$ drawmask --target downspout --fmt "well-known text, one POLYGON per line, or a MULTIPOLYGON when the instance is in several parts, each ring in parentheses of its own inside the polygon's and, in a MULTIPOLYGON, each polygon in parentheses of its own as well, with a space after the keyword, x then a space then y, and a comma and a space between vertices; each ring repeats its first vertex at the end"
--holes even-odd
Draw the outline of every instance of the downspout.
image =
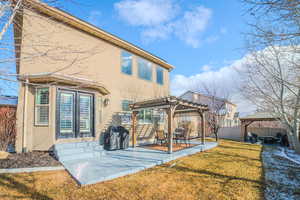
POLYGON ((26 149, 27 143, 26 139, 27 129, 27 106, 28 90, 28 82, 29 84, 28 78, 26 78, 25 83, 24 95, 23 108, 23 128, 22 145, 22 152, 27 152, 27 147, 26 149))

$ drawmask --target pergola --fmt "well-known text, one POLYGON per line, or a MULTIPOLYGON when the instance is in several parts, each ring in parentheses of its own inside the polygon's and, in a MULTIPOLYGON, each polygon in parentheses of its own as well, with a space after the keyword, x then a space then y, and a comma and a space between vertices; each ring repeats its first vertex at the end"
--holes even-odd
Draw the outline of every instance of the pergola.
POLYGON ((247 117, 240 118, 241 124, 241 135, 244 139, 245 142, 247 139, 248 126, 254 122, 261 121, 278 121, 280 118, 270 113, 262 112, 258 112, 256 113, 251 115, 245 116, 247 117))
POLYGON ((172 153, 173 149, 173 145, 174 119, 177 114, 195 112, 200 114, 202 126, 201 127, 201 140, 203 145, 205 142, 205 130, 204 126, 205 122, 205 112, 209 110, 207 105, 201 104, 196 103, 189 101, 173 96, 168 96, 170 97, 166 97, 155 99, 147 100, 135 103, 130 105, 132 112, 132 146, 135 147, 137 138, 136 140, 137 122, 138 124, 137 116, 140 111, 146 109, 160 109, 164 110, 167 114, 168 118, 168 153, 172 153))

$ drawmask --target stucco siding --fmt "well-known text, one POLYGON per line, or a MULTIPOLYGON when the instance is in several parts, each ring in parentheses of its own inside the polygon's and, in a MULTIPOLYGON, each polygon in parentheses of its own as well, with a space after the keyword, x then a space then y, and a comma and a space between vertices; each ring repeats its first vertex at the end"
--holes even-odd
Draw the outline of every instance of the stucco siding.
MULTIPOLYGON (((160 85, 156 83, 156 76, 155 65, 153 65, 152 76, 152 81, 141 80, 138 76, 137 56, 133 57, 132 75, 128 75, 121 72, 121 53, 122 49, 79 30, 58 22, 49 18, 31 11, 25 9, 23 23, 21 56, 19 73, 22 75, 29 75, 43 73, 55 73, 82 78, 101 83, 107 88, 110 93, 108 96, 103 96, 95 91, 90 90, 95 96, 95 138, 71 139, 57 140, 55 136, 56 128, 55 124, 56 120, 55 112, 56 108, 56 91, 62 85, 52 85, 50 90, 49 117, 49 125, 42 127, 34 126, 34 105, 35 85, 30 85, 26 103, 26 122, 23 121, 24 113, 24 85, 20 85, 18 110, 17 135, 17 150, 21 152, 21 147, 23 143, 23 138, 24 123, 26 123, 26 145, 29 150, 49 150, 53 144, 63 142, 83 140, 98 140, 100 135, 111 122, 112 115, 121 111, 121 104, 122 100, 132 100, 136 101, 169 95, 169 72, 164 68, 164 84, 160 85), (99 102, 106 98, 109 99, 109 103, 106 107, 99 102)), ((81 90, 80 85, 77 89, 81 90)))

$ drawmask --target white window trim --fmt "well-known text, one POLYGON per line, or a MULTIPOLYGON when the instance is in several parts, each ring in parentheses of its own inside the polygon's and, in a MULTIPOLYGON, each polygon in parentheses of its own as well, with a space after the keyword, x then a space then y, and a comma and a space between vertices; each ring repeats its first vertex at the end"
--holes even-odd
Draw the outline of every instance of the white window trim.
POLYGON ((35 126, 49 126, 50 112, 50 88, 48 87, 36 87, 35 90, 35 94, 34 98, 35 102, 34 108, 35 110, 35 114, 34 118, 35 126), (48 90, 48 104, 37 104, 36 100, 36 96, 39 89, 45 89, 47 88, 48 90), (38 114, 38 110, 37 108, 40 107, 48 107, 48 122, 46 123, 39 123, 37 118, 38 114))

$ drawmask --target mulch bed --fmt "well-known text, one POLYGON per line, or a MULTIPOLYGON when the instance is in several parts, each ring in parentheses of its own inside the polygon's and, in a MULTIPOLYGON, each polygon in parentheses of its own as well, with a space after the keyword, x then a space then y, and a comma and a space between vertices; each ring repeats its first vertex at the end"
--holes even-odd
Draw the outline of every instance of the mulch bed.
MULTIPOLYGON (((146 145, 141 147, 155 150, 165 151, 167 152, 168 150, 168 148, 167 144, 161 144, 163 145, 157 144, 149 144, 151 145, 146 145)), ((188 145, 181 143, 177 144, 173 144, 173 152, 179 151, 184 149, 189 148, 196 146, 196 144, 188 144, 188 145)))
POLYGON ((23 168, 40 167, 59 166, 61 166, 60 162, 58 161, 47 152, 29 152, 27 153, 18 153, 10 154, 7 159, 1 159, 0 162, 0 169, 15 168, 23 168))

